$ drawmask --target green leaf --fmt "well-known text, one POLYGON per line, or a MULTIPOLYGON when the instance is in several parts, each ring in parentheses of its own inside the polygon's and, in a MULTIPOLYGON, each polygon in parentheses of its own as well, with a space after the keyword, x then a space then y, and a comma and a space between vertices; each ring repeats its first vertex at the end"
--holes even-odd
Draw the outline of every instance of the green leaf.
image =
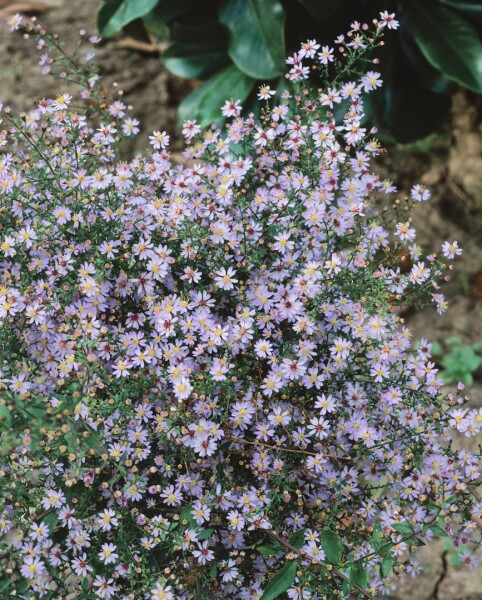
POLYGON ((203 530, 197 535, 197 539, 201 541, 202 541, 208 538, 214 533, 214 529, 205 529, 207 530, 203 530))
POLYGON ((196 526, 196 522, 192 514, 192 503, 189 503, 182 508, 180 515, 180 522, 187 521, 189 527, 194 527, 196 526))
POLYGON ((327 20, 339 9, 341 5, 339 0, 298 0, 309 12, 312 16, 321 21, 327 20))
POLYGON ((11 415, 10 411, 6 405, 0 405, 0 431, 2 431, 9 430, 11 426, 12 422, 11 415))
POLYGON ((440 70, 449 78, 477 92, 482 92, 482 44, 475 28, 458 13, 446 6, 441 5, 435 0, 411 0, 408 6, 408 18, 414 37, 426 59, 435 67, 440 70))
POLYGON ((350 569, 349 579, 351 587, 358 585, 363 588, 367 587, 368 581, 368 576, 366 571, 364 567, 359 563, 352 565, 350 569))
POLYGON ((409 524, 405 523, 395 523, 390 526, 396 531, 400 533, 407 534, 413 534, 413 530, 412 528, 409 524))
POLYGON ((163 56, 165 66, 173 73, 181 77, 193 79, 206 79, 228 64, 230 60, 227 53, 228 45, 228 39, 224 28, 216 22, 192 27, 177 23, 172 24, 170 39, 172 43, 163 56))
POLYGON ((296 548, 296 549, 300 549, 304 544, 305 540, 304 535, 306 531, 307 528, 301 528, 292 534, 289 540, 290 544, 296 548))
POLYGON ((97 16, 97 25, 101 36, 107 38, 111 37, 118 33, 124 26, 138 18, 145 16, 157 4, 157 0, 107 0, 101 8, 97 16))
POLYGON ((179 108, 179 119, 181 122, 185 120, 194 118, 204 127, 209 125, 215 122, 219 123, 223 120, 220 109, 224 102, 231 99, 243 101, 247 98, 255 84, 254 80, 243 73, 232 64, 213 76, 192 92, 184 99, 179 108))
POLYGON ((261 545, 256 548, 262 555, 267 557, 272 556, 276 554, 280 551, 280 548, 273 545, 261 545))
POLYGON ((277 0, 223 0, 219 16, 220 22, 228 28, 231 35, 229 49, 229 54, 232 60, 241 71, 255 79, 271 80, 284 73, 285 45, 284 31, 285 15, 282 4, 277 0))
POLYGON ((295 579, 298 562, 296 561, 290 561, 277 573, 273 577, 268 583, 262 595, 260 600, 273 600, 279 597, 279 596, 290 588, 295 579))
POLYGON ((434 525, 430 526, 430 528, 433 533, 438 536, 444 537, 448 537, 448 533, 443 528, 436 525, 434 525))
POLYGON ((392 556, 388 555, 386 555, 383 560, 381 566, 381 574, 384 579, 388 577, 391 571, 393 566, 393 561, 394 563, 392 556))
POLYGON ((332 564, 336 565, 340 563, 342 558, 343 552, 344 550, 343 545, 338 535, 331 531, 325 530, 320 534, 321 543, 323 550, 328 561, 332 564))

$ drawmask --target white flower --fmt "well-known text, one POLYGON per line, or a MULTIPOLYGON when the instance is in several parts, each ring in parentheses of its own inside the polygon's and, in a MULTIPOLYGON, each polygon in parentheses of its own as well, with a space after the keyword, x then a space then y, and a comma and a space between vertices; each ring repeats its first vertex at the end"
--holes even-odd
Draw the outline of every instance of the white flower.
POLYGON ((231 266, 226 270, 224 267, 217 271, 216 272, 215 283, 220 289, 227 290, 231 290, 234 288, 234 284, 238 282, 238 279, 235 278, 236 272, 231 266))

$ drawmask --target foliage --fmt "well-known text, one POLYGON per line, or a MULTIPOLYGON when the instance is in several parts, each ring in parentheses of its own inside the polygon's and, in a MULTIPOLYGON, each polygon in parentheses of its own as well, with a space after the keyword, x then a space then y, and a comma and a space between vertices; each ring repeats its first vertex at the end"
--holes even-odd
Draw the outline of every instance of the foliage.
MULTIPOLYGON (((193 92, 197 97, 203 96, 202 104, 188 97, 182 107, 181 118, 198 119, 203 126, 209 125, 218 107, 230 97, 226 89, 216 87, 217 78, 227 69, 243 81, 243 92, 237 97, 244 102, 246 110, 256 110, 256 91, 261 81, 270 81, 273 88, 284 89, 283 81, 277 82, 284 74, 284 57, 308 38, 315 37, 323 44, 330 44, 335 35, 355 19, 348 43, 357 45, 364 27, 361 23, 370 19, 378 8, 392 9, 393 2, 386 0, 290 0, 212 0, 207 3, 180 0, 176 2, 161 0, 148 12, 149 1, 106 0, 99 13, 98 26, 102 36, 109 37, 120 31, 127 21, 127 15, 149 30, 164 33, 171 45, 164 55, 165 66, 176 75, 205 81, 200 92, 193 92)), ((448 114, 450 107, 450 94, 455 84, 482 93, 482 2, 478 0, 399 0, 400 28, 383 51, 382 72, 385 82, 384 89, 373 96, 367 107, 368 115, 375 124, 403 143, 419 139, 438 129, 448 114)), ((343 50, 343 44, 334 43, 333 51, 343 50)))
MULTIPOLYGON (((147 599, 327 599, 367 597, 386 590, 388 574, 402 569, 417 572, 415 549, 438 534, 469 550, 462 560, 477 566, 472 550, 481 544, 474 519, 482 517, 482 505, 470 492, 480 478, 480 455, 452 447, 453 428, 472 436, 482 429, 482 412, 464 408, 465 396, 445 395, 425 346, 413 352, 409 334, 395 308, 409 297, 429 298, 442 313, 447 305, 439 288, 444 266, 461 252, 456 242, 444 242, 441 256, 423 255, 407 216, 412 203, 428 200, 430 191, 416 184, 407 203, 394 198, 395 186, 370 172, 370 160, 381 152, 378 141, 361 124, 365 100, 381 83, 380 75, 364 62, 364 45, 376 53, 388 23, 383 16, 373 30, 360 33, 363 44, 349 46, 319 94, 307 85, 309 74, 323 78, 326 66, 316 58, 315 41, 303 44, 305 68, 292 57, 288 76, 293 87, 274 108, 266 103, 259 116, 242 117, 240 100, 232 98, 221 107, 228 126, 203 132, 192 120, 183 125, 186 147, 183 164, 170 162, 167 132, 153 131, 150 148, 127 162, 118 160, 120 143, 140 130, 122 100, 108 97, 92 67, 93 52, 82 43, 73 58, 65 55, 56 38, 28 25, 23 32, 37 40, 42 68, 81 83, 81 93, 40 101, 31 112, 16 117, 4 106, 0 176, 1 203, 0 356, 2 366, 0 526, 3 578, 0 593, 24 598, 147 599), (391 259, 406 246, 414 265, 402 274, 391 259), (368 66, 347 84, 342 81, 354 63, 368 66), (331 112, 343 99, 347 105, 344 115, 331 112)), ((12 29, 22 26, 19 17, 13 16, 12 29)))
POLYGON ((467 385, 472 385, 474 375, 482 364, 482 343, 468 344, 464 344, 458 337, 445 339, 444 344, 448 350, 444 350, 441 345, 436 343, 432 344, 432 352, 433 356, 442 367, 441 376, 446 383, 455 383, 460 381, 467 385))

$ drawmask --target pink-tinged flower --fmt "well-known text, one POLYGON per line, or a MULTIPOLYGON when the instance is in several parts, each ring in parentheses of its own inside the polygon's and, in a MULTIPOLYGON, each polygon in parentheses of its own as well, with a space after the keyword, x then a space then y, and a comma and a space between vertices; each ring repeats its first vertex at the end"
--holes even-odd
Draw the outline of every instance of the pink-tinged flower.
POLYGON ((95 592, 99 597, 108 600, 115 597, 116 587, 113 579, 107 579, 102 576, 97 576, 94 580, 93 585, 98 588, 95 592))
POLYGON ((189 141, 194 137, 201 131, 201 127, 197 124, 195 120, 188 120, 183 123, 182 132, 183 136, 189 141))
POLYGON ((87 577, 88 573, 93 572, 93 568, 88 564, 87 560, 87 556, 85 552, 83 554, 73 559, 71 565, 72 569, 78 577, 87 577))
POLYGON ((235 101, 232 99, 227 101, 226 101, 221 110, 222 115, 226 117, 235 117, 241 113, 242 107, 239 99, 235 101))
POLYGON ((388 11, 380 12, 380 19, 378 22, 378 27, 386 27, 389 29, 396 30, 399 26, 399 21, 395 19, 395 13, 388 13, 388 11))
POLYGON ((197 559, 199 563, 203 565, 213 560, 215 555, 213 553, 208 547, 209 540, 198 544, 198 550, 193 550, 193 556, 197 559))
POLYGON ((411 191, 411 195, 412 199, 419 202, 423 201, 427 201, 431 197, 431 193, 430 192, 426 187, 419 184, 417 184, 412 187, 411 191))

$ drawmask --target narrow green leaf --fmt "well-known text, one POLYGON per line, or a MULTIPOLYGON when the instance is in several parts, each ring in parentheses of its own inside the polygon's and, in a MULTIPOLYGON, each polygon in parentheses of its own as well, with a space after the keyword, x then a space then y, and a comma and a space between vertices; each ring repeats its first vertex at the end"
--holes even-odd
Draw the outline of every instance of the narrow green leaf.
POLYGON ((408 6, 408 22, 415 39, 427 60, 435 67, 440 70, 449 78, 477 92, 482 92, 482 43, 476 30, 466 19, 457 12, 435 0, 411 0, 408 6))
POLYGON ((332 564, 336 565, 340 563, 342 558, 343 552, 344 550, 343 545, 338 535, 328 530, 324 530, 320 535, 321 543, 323 550, 328 561, 332 564))
POLYGON ((187 119, 195 118, 203 127, 215 122, 219 123, 223 121, 220 108, 226 101, 231 99, 243 101, 247 98, 254 86, 255 80, 242 73, 236 66, 232 65, 227 67, 210 78, 186 97, 181 104, 179 108, 179 119, 181 122, 187 119))
POLYGON ((298 0, 309 12, 312 16, 321 21, 327 20, 341 7, 340 0, 298 0))
POLYGON ((282 4, 277 0, 223 0, 220 12, 220 22, 228 28, 231 35, 229 49, 229 55, 236 66, 243 72, 253 78, 269 80, 282 75, 284 71, 285 47, 285 38, 284 34, 285 16, 282 4))
POLYGON ((136 19, 144 16, 152 10, 157 3, 157 0, 107 0, 100 9, 97 18, 97 24, 101 36, 107 38, 114 36, 117 33, 126 25, 136 19))
POLYGON ((291 587, 296 577, 296 573, 298 562, 296 561, 289 562, 277 573, 273 577, 268 583, 262 595, 260 600, 273 600, 277 598, 291 587))

